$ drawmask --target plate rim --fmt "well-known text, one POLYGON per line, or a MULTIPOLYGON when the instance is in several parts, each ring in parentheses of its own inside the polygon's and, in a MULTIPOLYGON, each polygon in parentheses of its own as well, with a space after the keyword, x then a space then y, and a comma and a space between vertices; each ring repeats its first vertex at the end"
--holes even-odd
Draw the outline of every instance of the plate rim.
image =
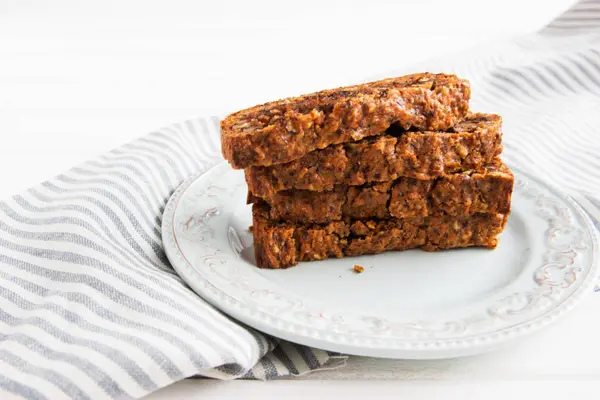
POLYGON ((204 176, 223 166, 228 161, 222 160, 201 173, 192 176, 182 182, 172 194, 164 209, 161 224, 161 234, 166 255, 178 275, 192 288, 195 293, 225 314, 264 333, 297 343, 327 350, 357 355, 407 359, 437 359, 477 354, 489 351, 506 343, 540 330, 555 321, 568 312, 583 298, 597 279, 600 272, 598 249, 598 234, 589 215, 585 211, 572 197, 554 185, 540 178, 533 176, 519 168, 509 166, 513 171, 550 190, 576 211, 583 222, 582 226, 590 236, 592 245, 589 271, 580 286, 554 307, 530 320, 522 321, 493 333, 475 334, 456 339, 412 340, 398 338, 374 339, 380 345, 367 345, 361 337, 345 333, 336 332, 329 335, 311 334, 307 331, 321 332, 316 328, 308 328, 294 322, 284 321, 262 311, 253 309, 214 285, 192 266, 179 247, 174 230, 174 219, 179 202, 190 187, 204 176))

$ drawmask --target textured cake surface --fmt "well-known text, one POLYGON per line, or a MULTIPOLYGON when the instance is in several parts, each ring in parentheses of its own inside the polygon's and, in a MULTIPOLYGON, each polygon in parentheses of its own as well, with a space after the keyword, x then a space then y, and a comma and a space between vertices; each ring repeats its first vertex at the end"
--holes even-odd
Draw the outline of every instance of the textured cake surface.
POLYGON ((380 219, 437 216, 446 214, 453 215, 466 215, 476 213, 493 213, 506 214, 510 212, 511 199, 514 182, 514 175, 505 165, 495 167, 491 166, 485 169, 448 175, 428 180, 420 180, 412 178, 399 178, 393 181, 359 186, 336 185, 333 190, 320 192, 305 190, 288 190, 275 193, 272 197, 265 199, 249 196, 249 202, 266 202, 269 206, 271 219, 303 223, 325 223, 349 218, 354 219, 376 218, 380 219))
POLYGON ((421 73, 314 93, 267 103, 233 113, 221 121, 221 140, 223 156, 237 169, 253 166, 265 166, 287 162, 297 159, 312 151, 334 144, 343 143, 381 134, 393 123, 407 129, 412 127, 423 130, 447 130, 466 117, 469 108, 470 90, 469 82, 454 75, 421 73))
POLYGON ((287 163, 265 167, 250 167, 245 170, 247 184, 252 195, 263 198, 271 198, 276 192, 292 189, 318 191, 333 190, 336 184, 355 186, 373 182, 383 182, 405 177, 427 180, 457 172, 480 169, 487 165, 498 163, 498 157, 502 151, 501 117, 493 114, 471 114, 468 118, 446 132, 436 131, 396 131, 392 128, 383 135, 358 141, 330 146, 324 149, 316 150, 297 160, 287 163))
POLYGON ((449 215, 400 219, 376 220, 371 219, 335 221, 327 224, 300 224, 288 222, 275 222, 270 219, 268 206, 261 204, 253 204, 253 223, 254 249, 257 266, 261 268, 287 268, 303 261, 323 260, 328 258, 380 253, 385 251, 418 248, 428 251, 475 246, 494 248, 498 241, 497 237, 502 231, 506 223, 507 214, 478 213, 466 216, 453 216, 449 215))

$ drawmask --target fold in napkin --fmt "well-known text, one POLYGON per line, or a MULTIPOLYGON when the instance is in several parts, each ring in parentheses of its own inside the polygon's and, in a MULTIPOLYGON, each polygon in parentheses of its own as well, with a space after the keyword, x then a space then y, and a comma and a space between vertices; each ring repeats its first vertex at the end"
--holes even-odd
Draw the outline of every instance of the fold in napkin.
MULTIPOLYGON (((345 361, 326 352, 276 340, 229 319, 195 295, 172 270, 162 250, 160 233, 161 213, 171 193, 186 178, 220 162, 218 117, 189 121, 163 129, 58 176, 0 204, 0 397, 17 396, 28 398, 137 398, 183 378, 200 375, 222 379, 243 377, 261 379, 301 374, 307 371, 338 366, 345 361)), ((600 215, 600 37, 600 1, 581 2, 538 33, 423 64, 432 71, 454 72, 471 80, 473 89, 472 109, 500 113, 504 118, 505 160, 532 170, 569 191, 578 192, 590 215, 600 215)))

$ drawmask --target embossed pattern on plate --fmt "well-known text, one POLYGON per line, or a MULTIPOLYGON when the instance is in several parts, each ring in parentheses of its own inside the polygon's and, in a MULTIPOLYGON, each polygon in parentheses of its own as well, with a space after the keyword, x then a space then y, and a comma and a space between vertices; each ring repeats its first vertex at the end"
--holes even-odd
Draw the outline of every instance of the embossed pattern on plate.
POLYGON ((473 354, 493 349, 509 340, 539 329, 570 309, 590 287, 597 273, 597 240, 588 218, 578 205, 559 191, 517 171, 512 214, 496 250, 473 248, 430 253, 419 250, 305 263, 287 270, 260 270, 253 265, 252 236, 248 229, 251 223, 250 208, 245 204, 246 188, 242 172, 233 170, 224 162, 200 176, 189 180, 180 186, 167 204, 163 219, 163 241, 167 254, 175 269, 198 294, 218 308, 245 323, 267 333, 292 341, 325 349, 353 354, 400 358, 442 358, 473 354), (356 263, 366 266, 365 272, 359 275, 351 273, 351 267, 356 263))

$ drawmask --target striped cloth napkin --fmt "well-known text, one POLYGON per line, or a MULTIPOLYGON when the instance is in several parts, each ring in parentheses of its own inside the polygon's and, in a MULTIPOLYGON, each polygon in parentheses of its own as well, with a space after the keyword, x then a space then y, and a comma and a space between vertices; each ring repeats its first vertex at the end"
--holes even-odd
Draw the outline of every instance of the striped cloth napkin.
MULTIPOLYGON (((161 247, 160 226, 163 208, 174 189, 188 176, 201 172, 220 161, 218 117, 192 120, 160 130, 45 182, 0 204, 0 398, 60 399, 65 398, 138 398, 178 380, 199 375, 221 379, 245 378, 262 379, 299 374, 343 364, 344 359, 319 350, 279 341, 229 319, 196 296, 172 270, 161 247)), ((505 160, 542 176, 575 194, 590 214, 600 221, 600 0, 580 2, 538 33, 502 43, 495 43, 394 73, 399 74, 423 69, 456 73, 471 80, 473 89, 472 109, 504 115, 505 160)))

